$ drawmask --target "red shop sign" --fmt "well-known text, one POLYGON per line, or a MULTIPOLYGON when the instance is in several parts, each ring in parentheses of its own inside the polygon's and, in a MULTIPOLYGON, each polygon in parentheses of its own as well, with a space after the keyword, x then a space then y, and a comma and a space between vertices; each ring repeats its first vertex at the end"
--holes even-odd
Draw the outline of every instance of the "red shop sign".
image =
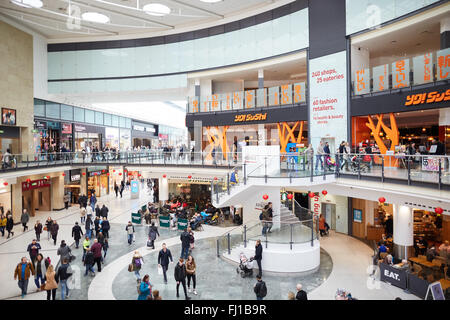
POLYGON ((39 188, 45 187, 49 187, 50 185, 50 184, 49 180, 45 179, 38 179, 40 180, 35 180, 28 182, 22 182, 22 191, 27 191, 39 188))

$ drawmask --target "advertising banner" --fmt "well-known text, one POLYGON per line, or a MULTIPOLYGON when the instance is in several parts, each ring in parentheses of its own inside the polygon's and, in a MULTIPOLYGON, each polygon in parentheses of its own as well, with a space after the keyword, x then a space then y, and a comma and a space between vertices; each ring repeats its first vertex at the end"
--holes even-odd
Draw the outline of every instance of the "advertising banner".
POLYGON ((399 60, 393 63, 392 64, 392 87, 395 88, 400 88, 407 87, 410 85, 409 76, 410 67, 409 66, 409 59, 402 59, 404 60, 399 60))
POLYGON ((373 84, 373 92, 381 91, 385 90, 389 88, 389 77, 388 79, 389 71, 389 64, 385 64, 372 68, 373 84))
POLYGON ((188 220, 186 219, 178 219, 178 230, 183 230, 187 228, 188 226, 188 220))
POLYGON ((450 77, 450 48, 446 48, 437 52, 437 78, 438 80, 442 80, 446 79, 450 77))
POLYGON ((366 94, 370 92, 370 69, 366 68, 368 69, 364 69, 356 70, 354 76, 354 89, 355 95, 366 94))
POLYGON ((160 227, 162 227, 169 228, 170 226, 170 217, 168 216, 160 216, 159 219, 160 223, 160 227))
POLYGON ((439 159, 430 157, 429 158, 425 157, 423 157, 422 160, 422 171, 431 171, 438 172, 439 170, 439 159))
POLYGON ((309 72, 310 104, 310 123, 311 142, 316 149, 321 139, 326 138, 330 143, 330 151, 334 152, 336 147, 343 141, 347 141, 347 85, 346 62, 346 50, 333 54, 313 59, 309 61, 310 73, 309 72))
POLYGON ((386 282, 387 282, 395 286, 404 289, 408 288, 407 287, 407 275, 405 270, 403 269, 395 268, 388 265, 384 263, 380 263, 379 265, 380 269, 380 280, 386 282))
POLYGON ((433 58, 432 53, 426 53, 426 54, 414 57, 413 60, 413 65, 414 85, 421 84, 433 81, 432 70, 433 72, 433 58))

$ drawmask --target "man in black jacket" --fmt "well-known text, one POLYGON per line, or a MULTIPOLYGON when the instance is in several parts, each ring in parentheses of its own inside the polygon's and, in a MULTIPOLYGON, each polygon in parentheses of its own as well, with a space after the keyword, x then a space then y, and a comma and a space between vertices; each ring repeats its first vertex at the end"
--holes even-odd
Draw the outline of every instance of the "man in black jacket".
POLYGON ((97 204, 95 208, 95 215, 96 217, 100 217, 101 215, 101 210, 98 204, 97 204))
POLYGON ((186 271, 183 258, 180 258, 174 270, 174 277, 177 283, 176 289, 177 293, 177 298, 179 298, 179 287, 180 283, 182 284, 186 300, 190 300, 191 298, 187 296, 186 285, 186 280, 185 282, 186 275, 186 271))
POLYGON ((109 234, 110 226, 109 222, 106 217, 102 219, 104 220, 103 221, 101 225, 103 236, 104 234, 105 238, 109 238, 109 234))
POLYGON ((93 267, 95 262, 94 256, 89 247, 87 249, 86 247, 86 252, 84 261, 84 265, 86 266, 85 276, 87 276, 89 270, 91 272, 92 276, 95 276, 95 272, 93 267))
POLYGON ((79 241, 81 238, 81 237, 83 234, 81 227, 78 224, 78 222, 75 222, 75 226, 72 229, 72 237, 74 238, 76 246, 76 249, 80 248, 79 247, 79 241))
POLYGON ((257 278, 257 282, 254 287, 254 292, 256 295, 257 300, 263 300, 263 299, 267 294, 267 288, 265 283, 262 279, 260 275, 257 275, 256 278, 257 278))
POLYGON ((180 239, 182 243, 181 258, 186 259, 188 258, 190 243, 191 237, 189 233, 188 234, 187 229, 184 229, 183 233, 180 235, 180 239))
POLYGON ((307 298, 307 294, 303 289, 302 291, 302 286, 299 282, 296 287, 297 289, 296 300, 308 300, 307 298))
POLYGON ((55 277, 56 282, 61 284, 61 300, 65 300, 64 299, 69 297, 69 289, 67 285, 67 282, 68 278, 72 276, 71 269, 68 263, 68 259, 64 259, 61 265, 59 266, 57 271, 55 277), (66 294, 64 294, 64 291, 66 291, 66 294))
POLYGON ((102 209, 101 207, 100 213, 101 217, 105 218, 109 217, 108 216, 109 209, 103 204, 102 209))
POLYGON ((167 248, 165 243, 162 244, 162 248, 160 251, 158 255, 158 264, 161 268, 162 267, 164 278, 164 283, 167 284, 167 277, 166 273, 168 268, 169 262, 169 258, 172 264, 173 263, 172 254, 171 256, 171 251, 168 249, 167 248))
POLYGON ((262 249, 261 241, 259 240, 256 241, 255 250, 255 255, 253 258, 253 260, 256 260, 258 265, 259 272, 257 276, 262 276, 262 269, 261 265, 262 255, 263 247, 262 249))

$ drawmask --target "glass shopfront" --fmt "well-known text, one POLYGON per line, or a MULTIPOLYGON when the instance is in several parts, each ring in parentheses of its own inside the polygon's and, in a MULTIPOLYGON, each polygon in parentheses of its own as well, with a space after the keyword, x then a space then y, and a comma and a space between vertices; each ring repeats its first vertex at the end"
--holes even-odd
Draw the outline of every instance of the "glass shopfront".
POLYGON ((119 129, 117 128, 106 127, 105 130, 105 146, 109 148, 114 148, 118 149, 119 147, 119 140, 120 138, 119 133, 119 129))
POLYGON ((114 193, 114 185, 117 184, 120 188, 121 181, 123 181, 124 177, 124 172, 123 167, 119 166, 110 166, 109 169, 109 187, 110 193, 114 193))
POLYGON ((131 149, 131 130, 125 129, 120 129, 120 150, 124 150, 131 149))
POLYGON ((78 203, 78 199, 80 195, 81 191, 81 169, 75 169, 77 170, 73 170, 65 171, 64 184, 64 190, 65 194, 69 194, 70 199, 70 203, 78 203))
POLYGON ((108 185, 109 185, 108 172, 106 167, 93 167, 89 168, 87 181, 88 185, 88 197, 90 197, 94 189, 97 198, 105 195, 109 194, 109 190, 108 185))
POLYGON ((86 125, 74 124, 75 140, 75 151, 80 152, 88 146, 92 149, 95 145, 96 146, 101 149, 103 145, 103 141, 105 134, 105 127, 100 127, 90 126, 86 125))
POLYGON ((5 153, 8 148, 12 154, 15 154, 20 153, 20 128, 15 127, 1 126, 0 127, 0 131, 3 131, 0 135, 0 143, 1 153, 5 153))
POLYGON ((132 136, 132 143, 133 147, 151 147, 156 144, 157 144, 158 140, 158 130, 156 125, 138 122, 133 121, 131 134, 132 136))

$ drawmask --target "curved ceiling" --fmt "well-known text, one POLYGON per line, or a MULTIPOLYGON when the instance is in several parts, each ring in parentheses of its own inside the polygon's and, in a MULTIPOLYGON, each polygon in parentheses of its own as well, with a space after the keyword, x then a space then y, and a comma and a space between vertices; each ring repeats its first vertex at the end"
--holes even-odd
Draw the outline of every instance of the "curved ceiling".
POLYGON ((0 14, 10 17, 45 36, 50 42, 67 41, 93 41, 118 38, 153 36, 189 31, 205 27, 209 27, 244 18, 293 2, 295 0, 224 0, 213 3, 208 3, 201 0, 41 0, 44 5, 40 8, 25 8, 12 3, 11 0, 0 0, 0 14), (157 16, 146 13, 142 7, 152 3, 162 4, 170 8, 170 13, 163 16, 157 16), (98 23, 85 21, 80 17, 87 12, 94 12, 106 15, 110 20, 106 23, 98 23))

